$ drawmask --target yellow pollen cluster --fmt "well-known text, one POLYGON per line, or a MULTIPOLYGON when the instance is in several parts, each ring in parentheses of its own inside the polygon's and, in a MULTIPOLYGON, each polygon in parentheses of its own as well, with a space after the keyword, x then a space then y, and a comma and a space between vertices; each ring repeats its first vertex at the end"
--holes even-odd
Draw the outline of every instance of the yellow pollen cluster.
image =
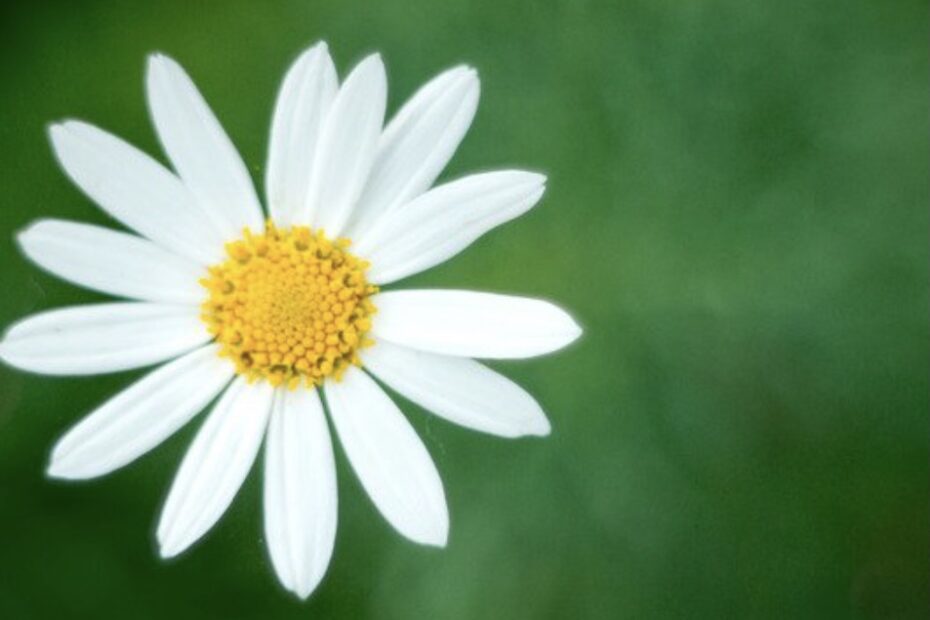
POLYGON ((360 365, 357 350, 373 343, 366 335, 371 326, 371 315, 376 311, 369 297, 377 292, 377 287, 367 284, 364 273, 369 264, 347 252, 349 240, 330 241, 322 232, 299 226, 278 230, 270 221, 262 235, 246 230, 242 239, 226 244, 227 260, 211 267, 201 283, 208 291, 208 299, 203 303, 201 317, 221 347, 219 354, 232 360, 238 373, 252 381, 265 379, 274 386, 285 385, 289 388, 319 385, 329 376, 339 380, 350 364, 360 365))

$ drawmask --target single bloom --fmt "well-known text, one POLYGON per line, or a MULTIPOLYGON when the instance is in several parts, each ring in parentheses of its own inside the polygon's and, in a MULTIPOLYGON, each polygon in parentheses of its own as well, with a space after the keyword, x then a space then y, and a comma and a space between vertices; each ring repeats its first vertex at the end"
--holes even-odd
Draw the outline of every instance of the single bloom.
POLYGON ((537 402, 518 385, 472 358, 523 359, 555 351, 574 341, 582 331, 567 313, 547 301, 463 290, 382 290, 452 257, 489 230, 530 210, 544 193, 545 176, 534 172, 507 170, 475 174, 432 187, 470 126, 477 106, 480 82, 474 69, 462 65, 443 72, 418 90, 385 127, 386 76, 380 55, 365 57, 340 84, 325 43, 304 51, 285 76, 273 113, 263 209, 242 159, 187 74, 170 57, 150 56, 145 83, 150 114, 174 172, 120 139, 87 123, 68 119, 49 128, 54 152, 70 179, 108 214, 137 235, 65 220, 39 219, 16 237, 24 253, 44 270, 78 285, 131 301, 90 304, 38 313, 11 326, 0 343, 0 358, 14 367, 50 375, 95 375, 164 363, 98 407, 66 433, 52 449, 48 475, 70 480, 98 477, 130 463, 166 439, 216 399, 181 463, 165 502, 156 533, 162 558, 178 555, 203 536, 227 510, 264 443, 264 531, 272 563, 283 586, 305 599, 323 578, 333 550, 337 518, 337 489, 328 418, 364 488, 385 519, 402 535, 419 544, 445 546, 448 533, 448 513, 442 482, 422 441, 374 377, 408 399, 455 424, 504 437, 548 434, 551 426, 537 402))

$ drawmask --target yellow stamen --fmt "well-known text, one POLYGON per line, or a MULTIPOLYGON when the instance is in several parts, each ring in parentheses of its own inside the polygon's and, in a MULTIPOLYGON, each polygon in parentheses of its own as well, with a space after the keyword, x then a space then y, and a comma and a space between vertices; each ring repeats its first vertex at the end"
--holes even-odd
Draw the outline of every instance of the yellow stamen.
POLYGON ((237 372, 252 381, 265 380, 275 386, 283 385, 292 390, 300 386, 321 385, 329 375, 338 381, 350 364, 359 365, 358 349, 373 343, 366 335, 376 310, 370 298, 378 289, 365 280, 368 263, 348 253, 349 240, 330 241, 322 232, 299 226, 280 230, 268 221, 264 234, 256 234, 245 228, 242 239, 226 244, 227 260, 211 267, 201 282, 209 296, 202 306, 202 319, 220 347, 220 355, 233 361, 237 372))

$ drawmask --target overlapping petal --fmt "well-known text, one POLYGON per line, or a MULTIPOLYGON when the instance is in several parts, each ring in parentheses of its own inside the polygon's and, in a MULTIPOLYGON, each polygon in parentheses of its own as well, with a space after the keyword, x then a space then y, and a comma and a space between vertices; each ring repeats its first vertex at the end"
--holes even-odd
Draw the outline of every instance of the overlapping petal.
POLYGON ((266 179, 266 189, 269 213, 277 226, 293 225, 295 214, 302 210, 306 201, 322 128, 338 88, 337 74, 325 43, 319 43, 302 54, 287 72, 276 102, 271 131, 266 179))
POLYGON ((204 535, 219 519, 231 503, 252 466, 263 439, 272 403, 273 389, 268 383, 249 385, 245 377, 240 376, 229 386, 204 423, 185 456, 166 500, 157 530, 161 556, 167 558, 179 554, 204 535))
POLYGON ((471 359, 424 352, 382 341, 375 346, 365 350, 362 355, 363 363, 373 374, 405 397, 441 417, 468 428, 504 437, 518 437, 528 435, 547 435, 551 427, 540 406, 528 392, 506 377, 471 359))
POLYGON ((86 123, 72 120, 53 125, 49 131, 52 144, 61 166, 76 185, 105 211, 120 222, 163 247, 205 265, 211 264, 222 258, 222 239, 189 191, 177 177, 149 156, 113 135, 86 123))
POLYGON ((159 137, 178 174, 217 227, 225 242, 238 237, 246 225, 254 231, 263 231, 264 220, 261 207, 246 166, 217 119, 188 75, 175 61, 161 54, 153 54, 149 60, 146 85, 150 111, 159 137))
POLYGON ((206 346, 153 371, 115 396, 84 418, 57 442, 52 452, 48 472, 51 477, 70 479, 84 479, 103 475, 128 464, 161 443, 206 406, 227 383, 233 374, 232 366, 218 357, 215 346, 206 346))
POLYGON ((378 221, 386 217, 397 207, 414 198, 429 188, 449 161, 469 128, 477 107, 480 87, 476 71, 470 67, 459 66, 442 73, 423 86, 400 110, 386 127, 379 141, 377 154, 368 181, 355 209, 348 233, 353 238, 362 234, 378 221))
POLYGON ((264 483, 264 529, 269 552, 277 574, 283 585, 301 598, 307 598, 323 577, 330 561, 335 539, 337 519, 337 491, 335 469, 331 440, 320 399, 316 391, 303 389, 294 391, 278 390, 272 412, 266 444, 264 483))
POLYGON ((349 75, 341 87, 326 116, 314 162, 311 182, 304 208, 295 219, 296 223, 323 229, 331 239, 340 235, 364 186, 376 154, 376 147, 382 127, 387 95, 387 85, 385 71, 380 55, 375 54, 364 59, 349 75))
POLYGON ((442 483, 431 457, 414 430, 398 408, 377 384, 361 370, 353 367, 348 370, 341 382, 326 383, 325 392, 332 420, 347 456, 367 493, 385 518, 400 533, 415 542, 428 545, 445 546, 448 534, 448 513, 442 483))
POLYGON ((353 249, 372 263, 367 275, 374 284, 386 284, 428 269, 458 254, 486 232, 497 226, 521 215, 537 203, 544 191, 545 176, 539 174, 519 171, 500 171, 473 175, 432 189, 411 202, 397 208, 361 237, 353 249))

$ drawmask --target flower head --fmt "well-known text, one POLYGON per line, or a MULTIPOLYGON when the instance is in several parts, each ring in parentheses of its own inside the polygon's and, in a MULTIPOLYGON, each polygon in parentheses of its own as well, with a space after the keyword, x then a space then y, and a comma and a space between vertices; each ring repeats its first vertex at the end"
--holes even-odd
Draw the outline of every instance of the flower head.
POLYGON ((109 133, 80 121, 66 121, 50 127, 53 148, 66 174, 104 211, 137 234, 60 220, 39 220, 17 236, 24 253, 42 268, 75 284, 129 300, 52 310, 26 318, 10 328, 0 344, 0 358, 12 366, 49 375, 99 374, 164 363, 110 399, 68 431, 53 448, 48 474, 63 479, 91 479, 130 463, 164 440, 217 399, 187 452, 171 486, 156 532, 162 557, 176 556, 206 534, 229 506, 265 442, 264 529, 272 563, 283 585, 301 597, 308 597, 326 572, 335 539, 337 488, 326 410, 353 468, 378 509, 399 533, 418 543, 445 546, 448 534, 448 513, 442 483, 427 450, 401 412, 372 376, 439 416, 466 427, 506 437, 548 434, 550 425, 536 401, 519 386, 471 358, 525 358, 557 350, 580 336, 580 328, 562 309, 541 300, 456 290, 386 290, 392 283, 449 259, 489 230, 528 211, 543 195, 545 179, 541 174, 513 170, 476 174, 432 187, 470 125, 479 97, 476 71, 458 66, 429 81, 383 128, 387 85, 380 56, 364 58, 340 86, 325 43, 306 50, 287 73, 274 112, 266 177, 267 213, 263 210, 243 161, 191 80, 175 62, 161 54, 150 57, 146 91, 154 124, 174 172, 109 133))

